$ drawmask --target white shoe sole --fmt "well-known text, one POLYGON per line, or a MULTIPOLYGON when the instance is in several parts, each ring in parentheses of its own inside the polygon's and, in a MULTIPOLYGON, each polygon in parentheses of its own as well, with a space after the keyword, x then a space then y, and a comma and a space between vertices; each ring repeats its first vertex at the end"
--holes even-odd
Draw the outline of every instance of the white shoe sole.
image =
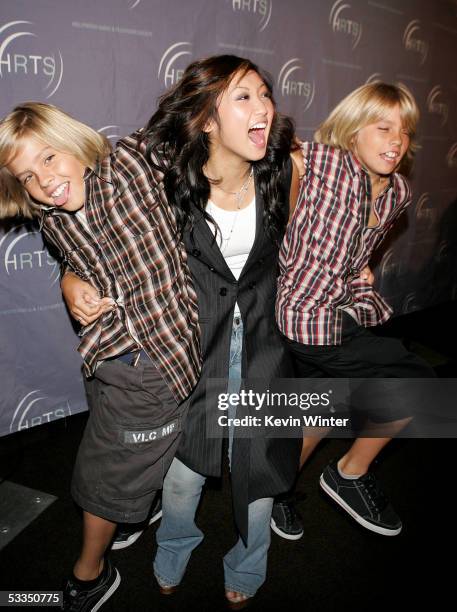
POLYGON ((108 600, 118 587, 120 583, 121 579, 120 575, 117 569, 113 568, 116 574, 116 577, 114 582, 109 589, 104 595, 95 605, 90 612, 97 612, 102 605, 108 600))
POLYGON ((323 490, 358 523, 370 531, 387 536, 393 536, 397 535, 401 532, 402 526, 397 529, 389 529, 378 526, 371 523, 359 515, 327 484, 321 474, 320 481, 320 485, 323 490))
MULTIPOLYGON (((144 529, 135 532, 131 534, 127 540, 120 542, 114 541, 111 547, 111 550, 119 550, 124 549, 130 546, 137 541, 144 531, 144 529)), ((151 517, 148 523, 148 526, 159 520, 162 516, 162 510, 161 510, 151 517)))
POLYGON ((273 531, 279 536, 285 539, 294 541, 300 539, 303 535, 303 530, 300 534, 294 535, 290 535, 285 533, 278 528, 273 518, 271 518, 270 521, 270 526, 273 531))

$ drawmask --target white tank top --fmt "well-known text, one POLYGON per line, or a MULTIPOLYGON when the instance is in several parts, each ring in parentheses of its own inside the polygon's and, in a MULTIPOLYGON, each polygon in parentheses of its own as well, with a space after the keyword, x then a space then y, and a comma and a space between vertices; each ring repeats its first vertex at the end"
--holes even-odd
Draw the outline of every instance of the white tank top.
MULTIPOLYGON (((255 196, 248 206, 240 210, 228 211, 219 207, 209 200, 207 205, 206 210, 215 221, 219 228, 216 235, 216 241, 223 256, 234 277, 238 280, 254 243, 256 230, 256 215, 255 196)), ((216 230, 213 224, 208 221, 207 222, 213 234, 216 230)), ((238 303, 235 306, 235 316, 240 314, 238 303)))

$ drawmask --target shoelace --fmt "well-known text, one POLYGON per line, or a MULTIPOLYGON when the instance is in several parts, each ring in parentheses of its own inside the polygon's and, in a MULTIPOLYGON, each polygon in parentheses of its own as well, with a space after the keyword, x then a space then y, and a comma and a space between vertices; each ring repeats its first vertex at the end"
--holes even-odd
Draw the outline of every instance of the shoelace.
MULTIPOLYGON (((69 612, 78 612, 81 608, 84 601, 88 596, 91 590, 93 593, 93 589, 88 590, 81 588, 75 583, 71 580, 69 580, 67 588, 70 599, 65 603, 63 609, 69 612)), ((105 572, 104 568, 101 573, 105 572)))
POLYGON ((286 500, 280 502, 284 510, 287 523, 293 523, 297 517, 298 513, 296 509, 295 510, 295 505, 299 502, 304 500, 308 496, 303 492, 299 492, 291 496, 286 500))
POLYGON ((80 609, 82 603, 87 596, 88 592, 84 590, 80 589, 73 583, 71 583, 71 587, 69 591, 69 595, 71 598, 64 605, 63 609, 69 612, 76 611, 80 609))
POLYGON ((369 473, 360 478, 360 483, 364 490, 365 491, 367 500, 371 508, 377 512, 382 512, 387 505, 388 501, 377 480, 373 473, 369 473))

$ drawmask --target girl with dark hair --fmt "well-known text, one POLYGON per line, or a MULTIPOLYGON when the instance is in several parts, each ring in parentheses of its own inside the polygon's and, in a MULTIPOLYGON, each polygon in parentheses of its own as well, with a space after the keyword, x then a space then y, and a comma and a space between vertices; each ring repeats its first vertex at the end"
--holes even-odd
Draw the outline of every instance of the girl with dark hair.
POLYGON ((190 64, 178 84, 160 99, 158 110, 150 119, 143 133, 151 153, 159 152, 156 164, 164 174, 164 185, 178 219, 180 228, 192 230, 196 213, 213 223, 207 204, 214 187, 216 202, 225 194, 237 196, 237 192, 227 188, 243 184, 250 172, 255 170, 255 181, 249 181, 249 190, 243 193, 243 202, 234 204, 230 199, 226 205, 230 209, 244 208, 254 194, 255 183, 264 199, 264 226, 270 237, 282 235, 288 216, 288 208, 283 205, 288 199, 288 186, 280 182, 280 173, 290 166, 290 153, 294 132, 292 121, 274 111, 271 83, 266 75, 251 61, 229 55, 211 57, 190 64), (264 109, 253 109, 249 90, 238 83, 250 73, 250 80, 256 75, 254 86, 257 95, 263 102, 264 109), (231 103, 221 98, 231 84, 233 92, 231 103), (221 156, 224 156, 224 171, 214 167, 221 156), (246 144, 253 159, 244 160, 246 144), (223 132, 222 137, 215 141, 214 131, 223 132), (263 121, 252 122, 260 117, 263 121), (227 178, 227 172, 234 176, 227 178))
MULTIPOLYGON (((228 379, 228 392, 239 392, 242 378, 268 379, 292 376, 289 359, 274 321, 278 250, 289 215, 289 188, 294 165, 290 157, 293 140, 293 122, 276 113, 269 81, 253 62, 225 54, 194 62, 188 67, 179 83, 161 98, 158 109, 142 132, 153 166, 162 173, 164 193, 176 216, 178 229, 184 241, 198 298, 203 358, 202 376, 190 399, 179 448, 165 479, 163 490, 163 518, 157 533, 158 550, 154 564, 154 571, 162 593, 171 594, 182 580, 191 553, 204 537, 193 521, 206 477, 222 475, 223 438, 208 436, 221 413, 207 393, 208 379, 228 379)), ((287 491, 295 480, 300 452, 300 440, 265 438, 242 439, 234 436, 230 427, 228 447, 235 522, 241 537, 224 558, 225 587, 228 606, 234 609, 245 606, 265 580, 273 496, 287 491)), ((93 311, 64 280, 63 285, 71 311, 89 323, 100 314, 95 293, 93 311)), ((234 416, 235 408, 231 405, 228 416, 234 416)))

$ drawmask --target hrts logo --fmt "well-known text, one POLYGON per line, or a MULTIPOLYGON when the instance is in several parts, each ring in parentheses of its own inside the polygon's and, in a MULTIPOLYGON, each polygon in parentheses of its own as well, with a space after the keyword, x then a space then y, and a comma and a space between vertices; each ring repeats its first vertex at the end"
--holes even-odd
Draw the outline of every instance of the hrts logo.
POLYGON ((406 27, 403 36, 403 43, 406 50, 412 52, 417 53, 421 58, 420 64, 423 65, 427 58, 429 46, 428 43, 417 35, 420 28, 420 21, 416 19, 409 22, 406 27))
POLYGON ((299 71, 304 71, 300 58, 292 58, 285 63, 280 70, 277 82, 279 90, 283 96, 294 96, 302 98, 305 103, 303 110, 305 113, 309 108, 313 101, 315 93, 315 88, 314 81, 309 81, 300 79, 295 76, 291 77, 299 71))
POLYGON ((349 18, 345 15, 342 15, 343 11, 351 9, 351 5, 345 2, 345 0, 337 0, 332 6, 329 17, 329 24, 331 25, 333 32, 342 34, 352 38, 352 49, 355 49, 359 43, 362 35, 362 24, 359 22, 349 18))
POLYGON ((449 105, 445 102, 440 99, 443 95, 442 87, 439 85, 433 87, 429 94, 427 98, 427 108, 430 114, 435 114, 441 116, 441 125, 444 126, 447 122, 449 115, 449 105))
POLYGON ((15 409, 11 420, 9 429, 11 433, 19 431, 55 420, 72 414, 70 403, 67 399, 63 404, 56 406, 46 406, 46 402, 47 396, 43 395, 40 389, 34 389, 23 397, 18 404, 15 409))
POLYGON ((159 66, 158 73, 158 79, 163 81, 165 87, 169 87, 177 83, 181 79, 188 62, 183 65, 182 61, 178 62, 179 57, 192 56, 192 44, 189 42, 177 42, 169 47, 162 56, 159 66))
POLYGON ((100 128, 97 131, 103 135, 108 139, 109 139, 112 144, 114 144, 118 141, 120 137, 119 133, 120 129, 118 125, 113 124, 111 125, 107 125, 100 128))
POLYGON ((417 225, 421 228, 423 232, 428 232, 434 225, 436 221, 437 213, 436 209, 433 204, 430 198, 430 194, 424 191, 418 199, 416 207, 416 221, 417 225))
POLYGON ((9 276, 14 273, 22 273, 39 268, 49 270, 49 278, 51 286, 58 282, 59 278, 59 266, 57 261, 43 247, 40 232, 36 231, 29 231, 23 226, 19 226, 8 231, 0 239, 0 256, 7 276, 9 276))
POLYGON ((264 31, 270 22, 273 8, 273 0, 232 0, 232 7, 233 11, 239 11, 248 12, 260 16, 260 19, 258 24, 259 32, 264 31))
POLYGON ((449 168, 457 168, 457 142, 452 144, 447 154, 446 159, 447 164, 449 168))
POLYGON ((4 78, 10 75, 16 77, 23 76, 28 79, 40 79, 44 81, 43 90, 48 98, 52 97, 60 87, 63 75, 63 59, 59 48, 52 53, 43 49, 37 34, 32 31, 33 22, 27 21, 12 21, 0 26, 0 77, 4 78))
POLYGON ((397 278, 403 275, 405 271, 405 264, 399 257, 395 255, 393 249, 389 249, 383 257, 380 269, 381 277, 397 278))

